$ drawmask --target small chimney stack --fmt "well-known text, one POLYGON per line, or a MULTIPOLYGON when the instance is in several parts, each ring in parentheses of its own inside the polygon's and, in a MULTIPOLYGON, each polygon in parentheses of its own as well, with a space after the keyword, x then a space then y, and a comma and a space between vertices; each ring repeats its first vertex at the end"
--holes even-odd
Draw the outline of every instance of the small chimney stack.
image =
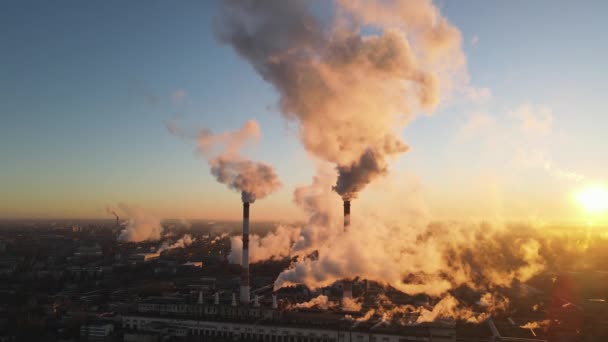
POLYGON ((255 296, 254 297, 254 307, 260 307, 259 298, 257 295, 255 296))
POLYGON ((198 300, 198 304, 202 304, 204 303, 203 296, 203 292, 201 291, 199 291, 198 300))
POLYGON ((243 202, 243 229, 242 244, 243 242, 242 251, 242 270, 241 275, 240 298, 240 302, 245 305, 249 304, 250 300, 249 268, 249 212, 250 202, 243 202))
POLYGON ((277 309, 278 307, 277 298, 277 294, 278 293, 274 292, 272 294, 272 307, 273 309, 277 309))
POLYGON ((214 295, 214 303, 215 305, 219 305, 219 292, 216 292, 214 295))
POLYGON ((233 306, 237 306, 236 294, 234 293, 232 293, 232 300, 231 305, 233 306))

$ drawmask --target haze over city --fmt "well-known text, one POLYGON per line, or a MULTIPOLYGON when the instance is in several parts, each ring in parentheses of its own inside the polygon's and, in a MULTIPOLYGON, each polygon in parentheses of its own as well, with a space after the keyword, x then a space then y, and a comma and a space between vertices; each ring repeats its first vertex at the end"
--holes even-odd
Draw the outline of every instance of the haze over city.
POLYGON ((422 341, 601 341, 608 337, 608 248, 608 145, 604 139, 608 120, 601 102, 607 76, 605 2, 510 2, 423 0, 338 0, 98 1, 9 1, 0 5, 0 111, 3 119, 0 128, 0 280, 0 341, 422 341))
MULTIPOLYGON (((193 130, 206 127, 219 132, 239 128, 246 120, 257 120, 262 132, 258 143, 246 148, 247 156, 273 165, 284 184, 280 191, 257 205, 256 219, 305 219, 291 199, 294 187, 310 183, 317 164, 298 140, 298 122, 282 118, 277 91, 215 34, 216 2, 155 3, 150 4, 111 2, 61 5, 50 3, 5 3, 2 16, 3 70, 0 108, 4 118, 0 134, 3 163, 0 216, 7 218, 105 218, 105 205, 123 202, 140 205, 164 218, 194 218, 239 219, 232 192, 216 182, 206 168, 205 160, 194 153, 194 143, 174 138, 165 125, 176 118, 193 130)), ((601 156, 607 152, 603 138, 607 120, 600 102, 606 70, 600 66, 605 56, 603 2, 585 5, 572 3, 492 4, 483 1, 455 4, 446 1, 436 4, 458 34, 459 80, 440 95, 441 99, 433 108, 412 111, 408 125, 395 125, 395 132, 411 149, 390 161, 390 173, 370 185, 360 196, 362 208, 392 207, 384 189, 395 189, 404 205, 423 206, 434 218, 529 220, 548 222, 570 222, 605 221, 605 214, 590 218, 572 195, 587 186, 604 185, 607 165, 601 156)), ((315 11, 331 12, 331 3, 318 2, 315 11)))

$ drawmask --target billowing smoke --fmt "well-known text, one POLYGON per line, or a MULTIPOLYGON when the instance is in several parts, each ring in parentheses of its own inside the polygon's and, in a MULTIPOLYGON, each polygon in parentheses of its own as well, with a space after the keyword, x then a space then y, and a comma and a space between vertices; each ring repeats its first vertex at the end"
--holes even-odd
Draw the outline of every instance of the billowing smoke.
MULTIPOLYGON (((355 233, 347 233, 326 242, 316 239, 313 245, 318 253, 318 258, 302 258, 290 268, 281 273, 275 283, 276 288, 302 283, 312 289, 331 285, 341 279, 352 279, 356 277, 373 280, 412 295, 425 293, 436 297, 463 285, 480 290, 510 286, 515 280, 526 281, 544 269, 544 260, 540 253, 540 244, 531 237, 513 235, 506 231, 495 229, 486 225, 436 223, 421 227, 415 227, 402 223, 390 225, 372 217, 357 217, 351 224, 355 233)), ((316 235, 335 234, 335 228, 328 233, 323 232, 316 235)))
POLYGON ((355 323, 354 326, 363 321, 377 321, 376 325, 385 324, 411 325, 435 321, 439 319, 444 319, 465 321, 471 323, 480 323, 486 320, 492 314, 505 312, 508 308, 508 300, 502 296, 489 293, 484 293, 480 301, 488 301, 488 305, 484 308, 484 312, 477 312, 475 308, 460 301, 455 297, 451 295, 447 295, 442 298, 433 305, 428 305, 416 306, 408 304, 400 305, 392 303, 389 298, 384 295, 379 295, 374 308, 367 310, 361 317, 354 319, 355 323))
POLYGON ((358 300, 353 298, 343 297, 341 301, 341 306, 343 310, 356 312, 360 311, 362 307, 362 303, 358 300))
MULTIPOLYGON (((123 213, 123 216, 127 217, 126 226, 120 233, 118 237, 118 241, 125 242, 155 241, 160 239, 163 229, 160 219, 140 207, 128 205, 124 203, 120 203, 118 206, 118 210, 123 213)), ((115 212, 117 210, 110 209, 115 212)))
MULTIPOLYGON (((274 232, 271 232, 262 237, 256 234, 249 235, 249 261, 253 263, 264 260, 269 260, 287 257, 291 254, 291 248, 294 242, 298 237, 300 233, 299 229, 279 225, 274 232)), ((243 245, 241 236, 233 236, 231 239, 231 250, 228 259, 231 263, 242 264, 242 249, 243 245)))
POLYGON ((211 172, 220 183, 226 184, 229 188, 241 192, 243 202, 253 203, 257 199, 262 198, 279 189, 281 184, 275 171, 271 166, 264 163, 249 160, 239 154, 240 148, 250 140, 258 140, 260 136, 260 128, 256 121, 250 120, 240 130, 218 134, 214 134, 208 129, 202 130, 198 136, 198 149, 207 157, 211 172), (224 149, 216 154, 218 146, 224 149))
POLYGON ((335 189, 343 198, 351 198, 373 179, 387 172, 388 158, 404 153, 408 148, 398 132, 415 114, 423 110, 431 112, 459 78, 465 78, 466 72, 460 32, 447 21, 430 1, 388 1, 338 0, 333 3, 333 17, 319 19, 311 9, 311 2, 298 0, 286 1, 224 1, 217 23, 217 34, 222 41, 232 46, 238 54, 250 62, 258 73, 275 87, 280 96, 279 107, 284 116, 299 123, 299 136, 305 147, 312 154, 337 166, 339 176, 335 189))
POLYGON ((451 295, 446 295, 430 310, 421 307, 418 318, 416 319, 416 323, 432 322, 440 318, 446 318, 474 323, 480 323, 488 317, 484 314, 479 314, 473 311, 470 307, 464 306, 458 301, 458 299, 451 295))
POLYGON ((161 253, 165 251, 174 249, 179 248, 184 248, 192 244, 195 240, 190 234, 185 234, 185 235, 173 243, 172 244, 168 242, 164 242, 161 246, 156 252, 161 253))
POLYGON ((295 304, 290 308, 296 308, 294 309, 303 308, 314 308, 326 310, 326 309, 333 308, 337 307, 337 303, 329 301, 328 297, 324 295, 320 295, 316 297, 307 302, 299 303, 295 304))
MULTIPOLYGON (((547 268, 554 269, 556 265, 569 265, 581 258, 572 258, 588 247, 588 242, 566 236, 553 235, 544 230, 527 225, 503 227, 499 224, 468 222, 433 222, 402 219, 391 224, 373 215, 364 215, 355 211, 349 232, 343 231, 340 200, 332 195, 327 186, 333 180, 331 173, 321 170, 315 178, 312 185, 295 189, 295 202, 309 214, 309 220, 300 230, 300 235, 291 246, 290 255, 299 259, 280 274, 275 283, 275 289, 296 284, 303 284, 312 289, 329 286, 342 279, 354 279, 358 277, 391 286, 405 293, 414 295, 422 293, 440 297, 462 286, 481 292, 492 292, 497 288, 510 287, 513 283, 527 281, 547 268), (306 256, 315 251, 316 257, 310 258, 306 256)), ((269 250, 265 250, 268 255, 275 254, 269 250)), ((284 241, 292 239, 285 236, 284 241)), ((403 211, 408 211, 405 204, 403 211)))

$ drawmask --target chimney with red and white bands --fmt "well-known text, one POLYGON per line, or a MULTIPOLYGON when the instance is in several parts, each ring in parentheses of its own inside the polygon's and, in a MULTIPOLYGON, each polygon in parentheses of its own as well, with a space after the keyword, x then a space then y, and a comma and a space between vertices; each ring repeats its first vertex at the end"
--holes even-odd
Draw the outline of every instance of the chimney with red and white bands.
POLYGON ((344 211, 344 231, 347 231, 350 225, 350 200, 345 200, 343 201, 344 211))
MULTIPOLYGON (((344 210, 344 232, 348 231, 350 224, 350 200, 345 199, 343 202, 344 210)), ((351 299, 352 297, 352 281, 348 279, 344 279, 346 280, 343 280, 343 298, 347 298, 351 299)))
POLYGON ((242 240, 243 244, 242 251, 242 271, 241 275, 240 298, 240 302, 245 305, 249 304, 250 300, 249 266, 249 212, 250 202, 243 202, 243 235, 242 240))

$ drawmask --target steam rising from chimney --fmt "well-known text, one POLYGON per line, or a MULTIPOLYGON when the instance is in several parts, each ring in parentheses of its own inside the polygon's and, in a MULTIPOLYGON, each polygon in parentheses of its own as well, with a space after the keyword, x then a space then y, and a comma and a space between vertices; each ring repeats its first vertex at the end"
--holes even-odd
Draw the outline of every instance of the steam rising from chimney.
POLYGON ((293 305, 292 308, 301 308, 305 309, 312 308, 316 308, 325 310, 327 309, 336 307, 337 305, 336 303, 329 301, 328 297, 324 295, 320 295, 316 297, 307 302, 299 303, 293 305))
POLYGON ((185 234, 185 235, 172 244, 170 244, 167 242, 163 243, 157 252, 161 253, 165 251, 177 248, 184 248, 192 244, 195 240, 190 234, 185 234))
POLYGON ((466 73, 460 32, 447 21, 430 1, 408 1, 390 0, 379 2, 359 0, 335 0, 333 18, 316 18, 308 1, 229 1, 224 1, 217 24, 217 32, 219 39, 232 46, 239 55, 249 61, 258 73, 275 87, 280 96, 279 107, 284 116, 299 123, 299 136, 305 147, 312 154, 335 165, 340 175, 334 189, 345 199, 351 199, 373 179, 386 173, 389 159, 408 150, 399 132, 416 112, 433 110, 440 101, 441 91, 448 92, 454 82, 466 79, 466 73))
POLYGON ((242 241, 243 245, 242 252, 242 269, 241 274, 240 295, 240 299, 241 303, 247 305, 250 300, 250 294, 249 271, 249 211, 250 203, 245 201, 243 203, 243 232, 242 241))
POLYGON ((115 216, 116 220, 116 225, 117 227, 120 226, 120 218, 119 216, 114 209, 107 205, 106 210, 107 213, 112 215, 115 216))
MULTIPOLYGON (((118 240, 122 242, 130 242, 153 241, 159 240, 161 237, 163 229, 160 219, 140 207, 128 205, 124 203, 119 203, 118 208, 127 218, 126 227, 119 233, 118 240)), ((110 211, 117 212, 113 208, 109 208, 110 211)))
POLYGON ((198 136, 198 148, 207 158, 211 168, 211 172, 220 183, 226 184, 229 188, 241 192, 242 202, 247 203, 252 203, 257 199, 262 198, 279 189, 281 184, 274 170, 271 166, 264 163, 249 160, 239 155, 239 149, 250 140, 259 140, 260 134, 260 128, 256 121, 251 120, 246 122, 244 126, 238 130, 219 134, 214 134, 208 129, 201 130, 198 136), (219 145, 225 149, 217 155, 216 151, 219 145))

